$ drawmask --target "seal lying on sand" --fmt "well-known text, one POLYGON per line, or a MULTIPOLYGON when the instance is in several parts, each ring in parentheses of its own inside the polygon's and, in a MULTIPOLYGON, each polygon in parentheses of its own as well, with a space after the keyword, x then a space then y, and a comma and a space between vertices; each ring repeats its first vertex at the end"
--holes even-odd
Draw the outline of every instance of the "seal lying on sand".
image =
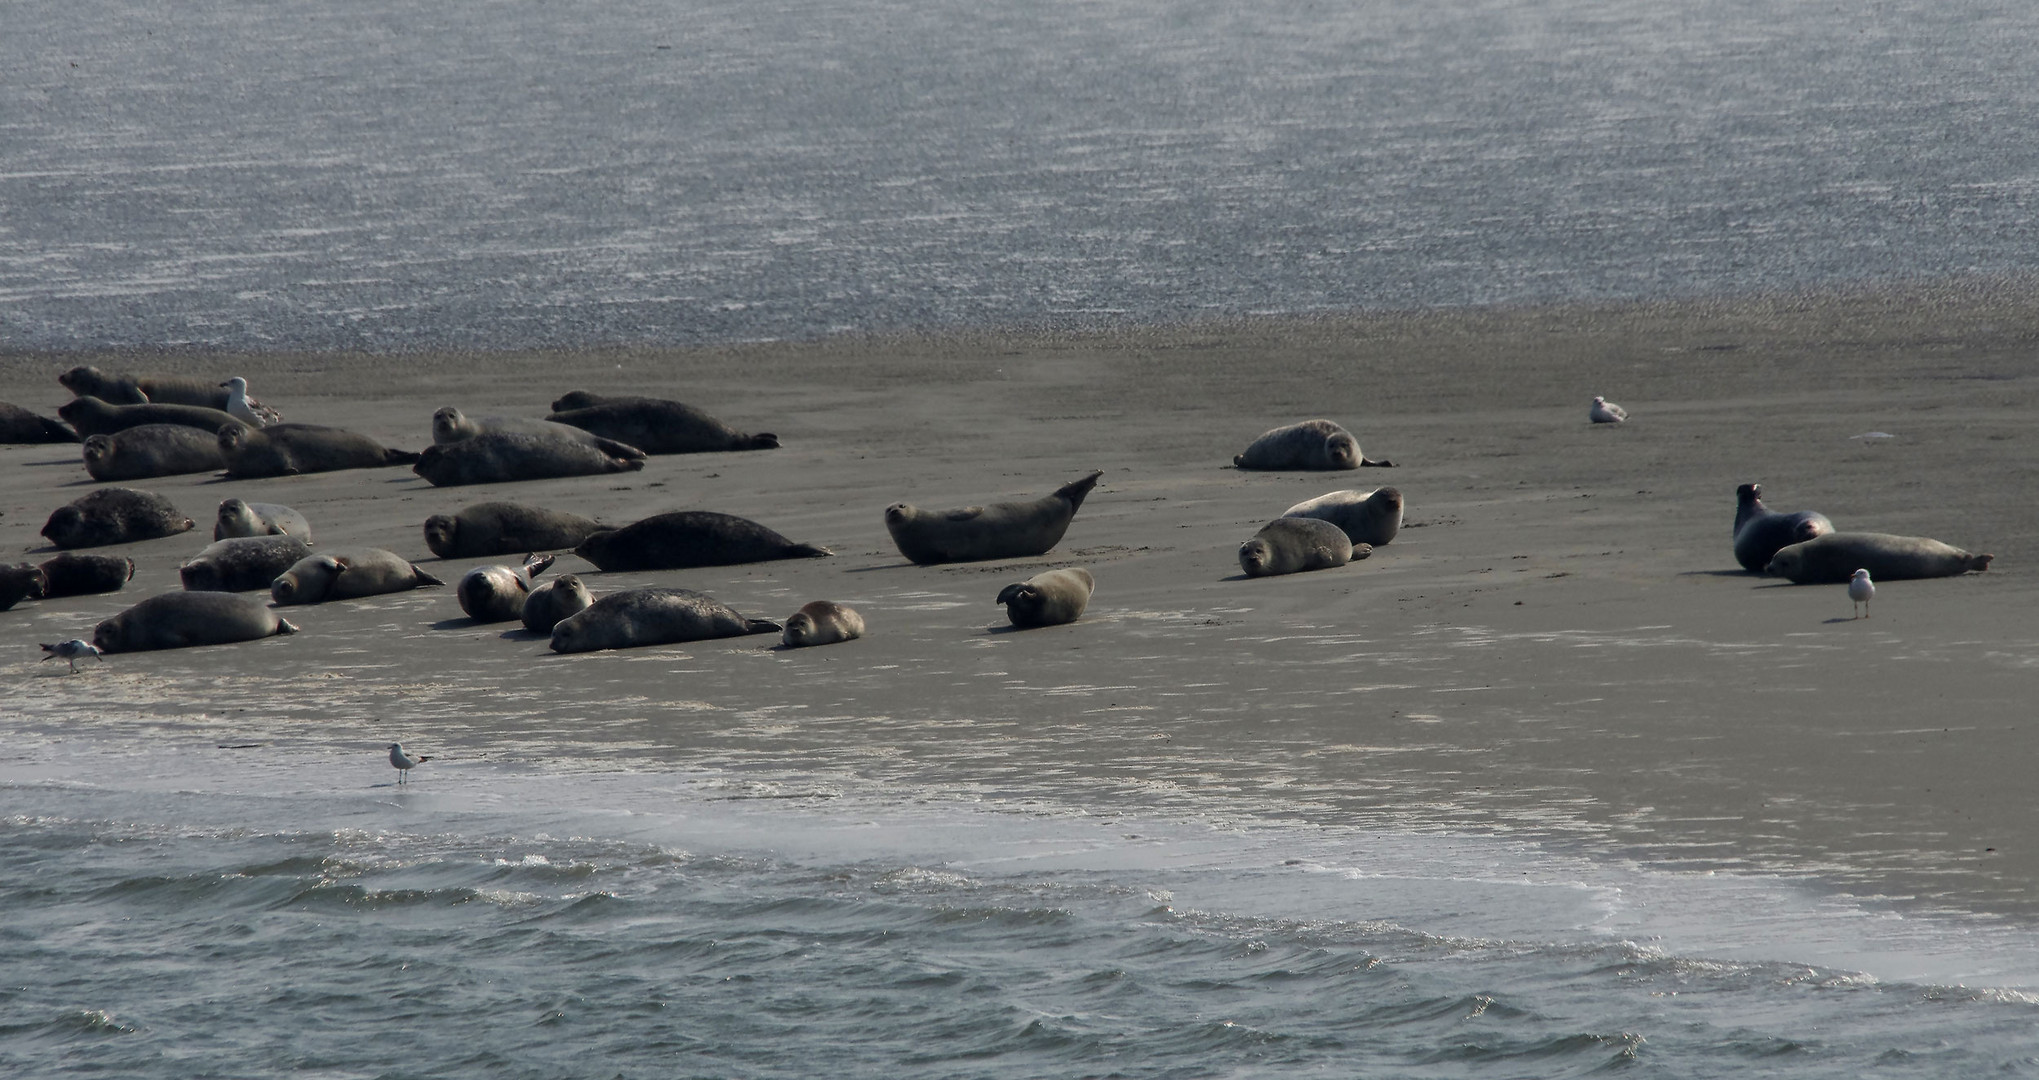
POLYGON ((273 610, 257 599, 218 592, 173 592, 151 597, 98 624, 92 642, 104 653, 119 653, 231 643, 297 632, 297 627, 278 617, 273 610))
POLYGON ((560 575, 548 583, 533 588, 525 600, 520 615, 523 625, 532 632, 549 635, 559 622, 591 606, 594 598, 576 575, 560 575))
POLYGON ((443 586, 444 582, 390 551, 377 548, 349 548, 302 557, 272 579, 269 587, 273 599, 277 605, 312 604, 398 592, 429 586, 443 586))
POLYGON ((456 596, 463 611, 472 619, 482 622, 496 622, 520 619, 532 588, 532 579, 554 563, 555 555, 532 555, 520 566, 489 565, 472 568, 461 577, 456 586, 456 596))
POLYGON ((785 621, 781 644, 789 648, 825 645, 862 637, 866 626, 861 615, 849 606, 830 601, 817 600, 806 603, 785 621))
POLYGON ((780 559, 832 556, 830 549, 793 541, 760 524, 734 515, 703 511, 684 511, 655 515, 619 529, 596 532, 576 547, 575 553, 605 571, 676 569, 739 564, 780 559))
POLYGON ((424 522, 424 537, 429 550, 442 558, 468 558, 571 549, 607 526, 578 515, 506 502, 473 503, 450 515, 433 515, 424 522))
POLYGON ((1047 552, 1061 540, 1079 507, 1101 477, 1101 472, 1094 472, 1037 500, 964 507, 945 511, 926 511, 905 503, 893 504, 884 511, 885 523, 900 553, 918 565, 1036 556, 1047 552))
POLYGON ((643 456, 630 457, 613 454, 586 443, 562 438, 513 432, 491 432, 446 444, 427 447, 412 470, 435 486, 453 486, 601 474, 642 469, 645 463, 643 456))
POLYGON ((1975 555, 1933 539, 1874 533, 1829 533, 1808 541, 1789 545, 1779 550, 1766 566, 1766 573, 1785 577, 1797 584, 1848 582, 1857 569, 1866 569, 1878 581, 1955 576, 1971 571, 1986 571, 1994 556, 1989 554, 1975 555))
POLYGON ((387 448, 371 437, 328 426, 290 423, 274 424, 257 429, 234 420, 215 428, 217 443, 225 459, 225 475, 235 478, 261 478, 359 468, 373 468, 416 463, 420 459, 417 453, 387 448))
POLYGON ((996 603, 1005 606, 1008 618, 1014 627, 1035 628, 1072 622, 1082 614, 1094 589, 1094 579, 1090 572, 1081 568, 1068 568, 1048 571, 1035 575, 1024 582, 1006 586, 997 596, 996 603))
POLYGON ((191 591, 237 592, 269 588, 273 580, 297 562, 311 554, 308 546, 299 538, 285 535, 231 538, 213 542, 178 569, 185 589, 191 591))
POLYGON ((1233 462, 1237 468, 1251 470, 1305 470, 1322 471, 1345 470, 1361 467, 1393 467, 1392 461, 1365 459, 1355 436, 1334 421, 1315 419, 1270 430, 1258 437, 1233 462))
POLYGON ((51 598, 98 594, 119 590, 133 577, 135 566, 133 560, 115 556, 65 553, 45 561, 39 566, 46 583, 40 597, 51 598))
POLYGON ((41 415, 11 403, 0 402, 0 443, 13 444, 26 444, 60 442, 78 443, 80 437, 74 430, 58 420, 41 415))
POLYGON ((571 425, 529 418, 494 416, 467 417, 457 408, 449 406, 435 411, 433 419, 433 440, 436 445, 443 445, 493 432, 518 433, 584 443, 613 456, 624 458, 644 458, 645 452, 635 447, 571 425))
MULTIPOLYGON (((229 411, 231 387, 216 380, 174 376, 135 376, 110 374, 90 365, 73 368, 58 377, 59 382, 76 395, 96 397, 110 404, 180 404, 229 411)), ((252 398, 246 398, 249 407, 268 422, 280 420, 281 416, 252 398)))
POLYGON ((244 536, 287 535, 296 536, 310 545, 313 541, 311 528, 301 513, 283 504, 249 503, 237 498, 227 498, 219 504, 213 536, 215 540, 244 536))
POLYGON ((1282 517, 1268 523, 1239 548, 1238 556, 1243 572, 1252 577, 1286 574, 1341 566, 1372 553, 1369 545, 1353 545, 1343 530, 1331 522, 1309 517, 1282 517))
POLYGON ((215 471, 224 467, 225 461, 214 435, 195 427, 167 424, 149 424, 123 430, 113 434, 94 434, 84 440, 82 455, 86 469, 95 480, 106 482, 215 471))
POLYGON ((1733 528, 1733 551, 1738 562, 1744 569, 1760 573, 1783 547, 1834 532, 1832 524, 1824 515, 1809 511, 1790 513, 1770 511, 1761 503, 1761 484, 1742 484, 1737 489, 1738 505, 1733 528))
POLYGON ((0 611, 10 610, 22 600, 38 598, 44 595, 47 584, 42 570, 34 564, 20 564, 0 565, 0 611))
POLYGON ((93 491, 54 511, 40 533, 60 549, 92 547, 154 539, 177 534, 194 528, 194 520, 180 513, 168 498, 155 493, 120 487, 110 487, 93 491))
POLYGON ((1402 523, 1404 507, 1403 497, 1397 488, 1383 487, 1370 492, 1362 492, 1351 489, 1333 492, 1292 506, 1281 516, 1318 518, 1338 525, 1354 545, 1380 546, 1389 543, 1397 536, 1402 523))
POLYGON ((600 598, 589 607, 559 622, 553 629, 550 646, 555 652, 570 653, 644 646, 755 634, 781 632, 779 623, 746 618, 705 594, 683 589, 650 587, 629 589, 600 598))
POLYGON ((147 424, 178 424, 214 433, 222 423, 235 422, 229 414, 221 410, 188 405, 162 404, 111 405, 93 396, 75 398, 58 409, 59 415, 81 435, 111 434, 147 424))
POLYGON ((772 449, 780 446, 776 435, 769 433, 745 434, 698 409, 676 401, 639 397, 598 398, 576 390, 559 400, 548 420, 573 426, 654 454, 672 454, 772 449), (572 408, 560 409, 561 404, 572 404, 572 408))

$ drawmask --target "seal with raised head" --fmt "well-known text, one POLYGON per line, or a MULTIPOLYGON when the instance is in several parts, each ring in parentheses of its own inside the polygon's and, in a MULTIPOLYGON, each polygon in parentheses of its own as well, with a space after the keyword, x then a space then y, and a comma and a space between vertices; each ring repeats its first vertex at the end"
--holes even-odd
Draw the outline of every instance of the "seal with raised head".
POLYGON ((134 652, 232 643, 297 632, 297 627, 279 617, 273 609, 257 599, 220 592, 173 592, 151 597, 98 624, 92 642, 104 653, 134 652))
POLYGON ((1367 459, 1364 455, 1355 436, 1336 422, 1323 419, 1314 419, 1269 430, 1253 441, 1233 462, 1237 468, 1249 470, 1292 470, 1333 471, 1369 467, 1393 467, 1392 461, 1367 459))
POLYGON ((0 565, 0 611, 10 610, 22 600, 41 598, 46 590, 47 584, 42 570, 35 564, 18 564, 0 565))
POLYGON ((230 538, 213 542, 178 569, 185 589, 191 591, 238 592, 260 589, 267 590, 276 577, 310 554, 310 548, 299 538, 286 535, 230 538))
POLYGON ((224 467, 225 461, 214 436, 196 427, 167 424, 151 424, 127 429, 113 434, 94 434, 84 440, 82 455, 87 472, 97 481, 108 482, 215 471, 224 467))
POLYGON ((1250 577, 1278 575, 1341 566, 1372 553, 1369 545, 1354 545, 1338 525, 1321 519, 1308 517, 1282 517, 1268 523, 1239 548, 1238 557, 1243 571, 1250 577))
POLYGON ((135 565, 132 559, 114 556, 64 553, 43 562, 38 566, 47 581, 41 597, 48 598, 98 594, 120 590, 133 577, 135 565))
POLYGON ((76 443, 80 438, 77 432, 59 420, 41 415, 8 402, 0 402, 0 443, 13 444, 33 444, 57 442, 76 443))
POLYGON ((598 599, 592 605, 554 625, 549 646, 557 653, 571 653, 655 645, 756 634, 781 632, 781 626, 771 621, 747 618, 705 594, 686 589, 647 587, 624 590, 598 599))
POLYGON ((250 503, 238 498, 227 498, 219 504, 213 538, 217 540, 235 537, 274 535, 293 535, 309 544, 314 543, 311 528, 301 513, 290 507, 279 504, 250 503))
POLYGON ((1048 571, 1035 575, 1024 582, 1008 585, 997 596, 996 603, 1005 606, 1008 618, 1014 627, 1025 628, 1043 627, 1071 622, 1081 616, 1094 589, 1094 579, 1090 572, 1081 568, 1065 568, 1048 571))
POLYGON ((864 635, 865 623, 860 613, 845 605, 831 601, 819 600, 806 603, 784 622, 782 644, 789 648, 825 645, 859 638, 864 635))
POLYGON ((390 448, 368 436, 334 427, 284 422, 257 429, 233 420, 215 429, 217 443, 225 459, 225 475, 235 478, 261 478, 360 468, 374 468, 417 463, 419 454, 390 448))
POLYGON ((194 527, 194 520, 180 513, 167 497, 152 492, 120 487, 111 487, 95 490, 54 511, 40 533, 61 550, 143 541, 179 534, 194 527))
POLYGON ((1817 512, 1803 511, 1790 513, 1771 511, 1761 501, 1761 484, 1741 484, 1737 489, 1737 507, 1733 530, 1733 552, 1738 563, 1746 570, 1761 573, 1778 551, 1789 545, 1810 540, 1835 531, 1829 519, 1817 512))
POLYGON ((1986 570, 1995 556, 1988 554, 1976 555, 1934 539, 1875 533, 1849 533, 1835 532, 1781 548, 1766 566, 1766 573, 1786 577, 1796 584, 1849 582, 1856 570, 1866 568, 1875 580, 1882 581, 1955 576, 1986 570))
POLYGON ((652 516, 619 529, 596 532, 575 548, 575 553, 605 571, 661 570, 738 564, 781 559, 832 556, 833 551, 811 544, 797 543, 754 521, 732 515, 705 511, 679 511, 652 516))
POLYGON ((1383 487, 1369 492, 1361 492, 1355 489, 1332 492, 1290 507, 1282 516, 1315 518, 1329 521, 1339 526, 1354 545, 1380 546, 1391 542, 1398 534, 1403 519, 1404 503, 1402 494, 1394 487, 1383 487))
POLYGON ((113 405, 94 397, 76 397, 58 409, 59 415, 81 435, 112 434, 142 425, 173 424, 197 428, 210 432, 216 431, 221 424, 234 421, 232 417, 222 410, 180 404, 155 404, 113 405))
POLYGON ((425 543, 432 552, 442 558, 468 558, 571 549, 607 526, 583 516, 507 502, 486 502, 467 505, 454 514, 432 515, 423 525, 425 543))
POLYGON ((406 591, 422 587, 441 586, 445 583, 389 550, 377 548, 349 548, 303 556, 270 580, 271 597, 277 605, 312 604, 406 591))
POLYGON ((456 595, 461 608, 472 619, 482 622, 500 622, 520 619, 532 588, 532 579, 553 564, 555 555, 529 555, 521 566, 487 565, 470 569, 457 582, 456 595))
POLYGON ((1032 501, 999 503, 928 512, 902 502, 891 505, 884 511, 885 524, 900 553, 920 566, 950 562, 1029 557, 1046 553, 1062 539, 1080 506, 1103 474, 1099 471, 1067 484, 1048 495, 1032 501))
POLYGON ((589 607, 593 602, 592 595, 578 576, 569 574, 559 576, 545 584, 534 587, 526 598, 520 614, 524 626, 532 632, 549 635, 559 622, 589 607))
MULTIPOLYGON (((676 401, 641 397, 605 398, 583 406, 553 412, 547 420, 578 427, 637 448, 649 454, 673 454, 772 449, 780 446, 776 435, 770 433, 746 434, 694 407, 676 401)), ((569 402, 574 395, 570 394, 560 402, 569 402)))
POLYGON ((642 456, 629 457, 608 452, 587 443, 564 438, 518 432, 489 432, 451 443, 428 446, 412 470, 435 486, 455 486, 602 474, 643 469, 645 461, 642 456))
POLYGON ((435 445, 443 445, 494 432, 519 433, 584 443, 613 456, 624 458, 644 458, 646 454, 635 447, 571 425, 545 420, 520 417, 492 416, 468 417, 455 407, 447 406, 435 411, 433 418, 433 436, 435 445))
MULTIPOLYGON (((227 411, 230 400, 230 389, 216 380, 179 376, 110 374, 90 365, 73 368, 58 377, 60 383, 77 396, 93 396, 111 404, 181 404, 227 411)), ((250 398, 251 405, 258 411, 272 412, 250 398)))

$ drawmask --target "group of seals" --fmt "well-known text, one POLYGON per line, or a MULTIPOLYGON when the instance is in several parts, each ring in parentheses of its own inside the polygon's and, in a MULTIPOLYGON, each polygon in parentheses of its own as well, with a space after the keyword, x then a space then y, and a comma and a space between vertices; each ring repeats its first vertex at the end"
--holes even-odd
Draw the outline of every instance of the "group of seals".
POLYGON ((111 404, 176 404, 196 406, 229 412, 237 392, 250 411, 265 422, 274 422, 281 417, 275 411, 246 396, 246 381, 238 376, 222 382, 179 376, 139 376, 110 374, 90 365, 72 368, 58 377, 59 383, 79 397, 91 396, 111 404))
POLYGON ((1810 511, 1783 513, 1769 510, 1761 501, 1761 484, 1742 484, 1737 489, 1737 509, 1734 526, 1734 554, 1743 569, 1785 578, 1797 584, 1852 582, 1859 570, 1880 581, 1953 576, 1987 570, 1993 555, 1973 554, 1935 539, 1878 533, 1839 533, 1824 515, 1810 511))
POLYGON ((1102 476, 1101 470, 1064 485, 1052 493, 1037 500, 964 507, 945 511, 925 511, 905 503, 895 503, 883 512, 887 529, 901 554, 916 564, 927 565, 950 562, 1029 557, 1043 554, 1059 543, 1084 500, 1102 476))

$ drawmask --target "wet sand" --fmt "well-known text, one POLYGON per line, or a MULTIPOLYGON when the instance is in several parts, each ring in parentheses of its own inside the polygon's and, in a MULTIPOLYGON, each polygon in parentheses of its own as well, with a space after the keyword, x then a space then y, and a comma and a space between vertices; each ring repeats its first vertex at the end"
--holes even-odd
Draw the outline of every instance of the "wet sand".
MULTIPOLYGON (((2032 420, 2039 400, 2039 290, 1966 285, 1857 295, 1237 322, 1125 332, 854 338, 699 349, 467 355, 0 355, 0 398, 50 412, 67 397, 54 376, 69 365, 248 377, 256 395, 292 420, 348 427, 421 450, 436 406, 535 416, 568 388, 673 396, 784 443, 780 451, 654 458, 642 473, 438 490, 400 467, 247 482, 192 475, 130 484, 171 495, 200 529, 122 549, 140 568, 124 593, 20 605, 0 618, 16 730, 125 733, 233 745, 251 770, 268 754, 360 744, 366 771, 390 739, 448 756, 607 768, 647 760, 721 770, 755 794, 818 798, 851 788, 1009 805, 1021 810, 1157 811, 1242 826, 1264 818, 1530 836, 1668 867, 1783 874, 1902 903, 2028 916, 2039 911, 2039 809, 2028 780, 2039 759, 2039 574, 2032 420), (436 561, 422 543, 423 518, 481 500, 512 499, 622 522, 674 508, 720 509, 836 550, 836 558, 664 573, 606 574, 563 555, 596 593, 648 582, 702 589, 749 615, 781 619, 810 598, 851 602, 871 624, 864 641, 786 652, 767 637, 559 658, 509 624, 468 623, 449 588, 293 610, 301 635, 235 646, 120 656, 68 678, 35 650, 177 583, 176 566, 204 545, 220 498, 291 504, 311 518, 320 544, 391 547, 451 582, 480 560, 436 561), (1853 621, 1844 586, 1791 586, 1740 572, 1729 549, 1736 485, 1761 481, 1772 508, 1824 511, 1841 529, 1927 535, 1998 558, 1985 575, 1881 585, 1872 618, 1853 621), (1039 496, 1093 468, 1105 473, 1060 547, 1039 559, 921 569, 898 557, 880 519, 890 502, 942 507, 1039 496), (1242 580, 1235 548, 1291 503, 1341 487, 1402 489, 1408 521, 1396 542, 1343 570, 1242 580), (1230 458, 1265 429, 1318 415, 1341 421, 1397 469, 1328 474, 1238 472, 1230 458), (1099 583, 1088 614, 1075 625, 1013 634, 992 599, 1002 585, 1063 564, 1090 567, 1099 583), (1629 408, 1625 426, 1586 423, 1596 393, 1629 408)), ((0 549, 32 553, 49 511, 93 488, 74 447, 0 448, 0 549)))

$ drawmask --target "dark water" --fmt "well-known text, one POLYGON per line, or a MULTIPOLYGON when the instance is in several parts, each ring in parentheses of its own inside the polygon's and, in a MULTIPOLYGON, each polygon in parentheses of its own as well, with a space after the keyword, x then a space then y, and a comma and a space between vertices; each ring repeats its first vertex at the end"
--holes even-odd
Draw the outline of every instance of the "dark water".
POLYGON ((617 341, 692 343, 882 329, 1153 322, 1209 315, 1700 294, 2023 270, 2035 263, 2039 22, 2024 3, 1555 2, 959 3, 954 0, 607 4, 565 9, 545 2, 137 4, 16 0, 0 8, 0 345, 37 348, 184 343, 261 347, 515 347, 617 341))

